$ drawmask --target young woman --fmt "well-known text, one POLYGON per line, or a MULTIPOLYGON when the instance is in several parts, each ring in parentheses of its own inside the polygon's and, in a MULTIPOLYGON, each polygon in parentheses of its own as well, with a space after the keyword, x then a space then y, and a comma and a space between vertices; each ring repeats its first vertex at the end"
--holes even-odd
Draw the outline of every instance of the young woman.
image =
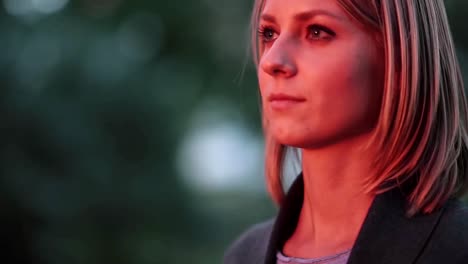
POLYGON ((446 15, 443 0, 256 0, 252 19, 254 56, 258 71, 266 146, 266 168, 268 189, 273 199, 280 207, 277 217, 251 228, 233 243, 226 253, 224 264, 274 263, 399 263, 468 263, 468 211, 457 199, 466 190, 468 161, 467 106, 462 80, 446 15), (284 196, 281 176, 287 148, 300 149, 302 171, 284 196))

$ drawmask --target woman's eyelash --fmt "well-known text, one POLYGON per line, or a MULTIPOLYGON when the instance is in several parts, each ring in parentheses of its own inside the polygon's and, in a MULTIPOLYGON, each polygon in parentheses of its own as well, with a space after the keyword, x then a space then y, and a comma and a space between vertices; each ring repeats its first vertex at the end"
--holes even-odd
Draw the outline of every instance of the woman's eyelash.
POLYGON ((328 34, 328 35, 332 37, 336 36, 336 33, 326 27, 317 24, 313 24, 308 27, 309 32, 311 33, 324 32, 328 34))
MULTIPOLYGON (((325 32, 328 36, 323 36, 323 38, 328 39, 332 37, 336 36, 336 33, 324 26, 317 24, 313 24, 309 26, 308 27, 308 34, 312 34, 314 35, 313 39, 322 38, 320 35, 321 32, 325 32)), ((269 26, 261 25, 258 30, 258 35, 262 40, 264 42, 268 42, 273 40, 275 34, 276 34, 275 30, 271 27, 269 26)))
MULTIPOLYGON (((265 26, 261 25, 258 30, 258 36, 263 40, 261 41, 267 42, 272 40, 270 39, 271 40, 267 39, 266 33, 267 34, 275 35, 275 32, 271 27, 267 26, 265 26)), ((270 36, 268 37, 272 37, 274 36, 270 36)))

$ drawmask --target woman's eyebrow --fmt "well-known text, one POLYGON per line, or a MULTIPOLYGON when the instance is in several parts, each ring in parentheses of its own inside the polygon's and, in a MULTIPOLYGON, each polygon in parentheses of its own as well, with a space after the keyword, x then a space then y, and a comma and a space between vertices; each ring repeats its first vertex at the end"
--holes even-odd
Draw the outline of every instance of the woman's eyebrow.
MULTIPOLYGON (((294 16, 294 20, 301 22, 306 21, 312 18, 313 17, 320 15, 328 16, 339 20, 344 20, 344 18, 333 13, 329 11, 321 9, 315 9, 317 10, 312 10, 299 13, 295 15, 294 16)), ((275 23, 276 23, 276 18, 272 15, 265 13, 261 15, 261 19, 268 22, 275 23)))

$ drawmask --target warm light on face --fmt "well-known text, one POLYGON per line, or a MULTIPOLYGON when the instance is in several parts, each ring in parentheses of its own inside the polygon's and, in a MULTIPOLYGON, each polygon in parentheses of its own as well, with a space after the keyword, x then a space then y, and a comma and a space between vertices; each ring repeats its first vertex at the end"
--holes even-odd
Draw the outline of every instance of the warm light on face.
POLYGON ((267 129, 280 143, 305 148, 321 146, 369 132, 375 125, 379 111, 383 86, 383 71, 382 58, 373 37, 356 22, 352 20, 336 1, 298 0, 292 5, 280 0, 267 0, 260 16, 258 31, 258 39, 260 47, 258 74, 264 117, 267 121, 267 129))

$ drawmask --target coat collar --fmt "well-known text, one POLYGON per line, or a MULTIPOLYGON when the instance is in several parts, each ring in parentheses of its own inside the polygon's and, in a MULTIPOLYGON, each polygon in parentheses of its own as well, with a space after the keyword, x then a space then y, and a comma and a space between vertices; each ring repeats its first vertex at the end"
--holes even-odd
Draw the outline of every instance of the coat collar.
MULTIPOLYGON (((347 264, 357 264, 370 263, 391 264, 389 263, 407 264, 414 263, 422 251, 432 231, 437 224, 442 213, 442 209, 428 215, 417 215, 411 218, 405 216, 405 197, 398 188, 376 196, 370 207, 352 250, 347 264)), ((296 179, 289 190, 281 206, 277 217, 275 221, 268 246, 265 260, 265 264, 272 264, 276 263, 276 254, 283 246, 288 239, 293 233, 296 227, 302 206, 304 195, 304 184, 302 174, 296 179)))

